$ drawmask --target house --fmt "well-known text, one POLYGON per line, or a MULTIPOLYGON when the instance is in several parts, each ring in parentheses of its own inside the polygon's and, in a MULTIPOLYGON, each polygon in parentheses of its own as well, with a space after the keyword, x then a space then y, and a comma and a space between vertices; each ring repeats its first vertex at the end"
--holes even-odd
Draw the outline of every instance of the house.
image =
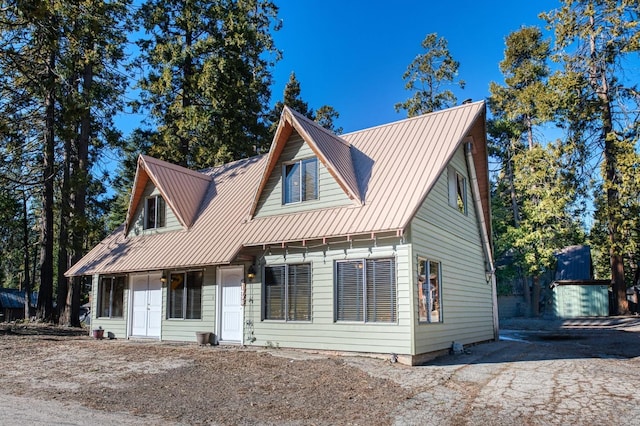
MULTIPOLYGON (((0 321, 10 322, 19 319, 24 319, 25 315, 25 292, 18 289, 0 288, 0 321)), ((37 300, 38 292, 32 292, 30 296, 30 310, 32 314, 34 313, 37 305, 37 300)))
POLYGON ((588 316, 609 316, 609 292, 610 280, 594 280, 593 266, 590 247, 582 245, 567 246, 555 254, 557 261, 555 280, 551 283, 553 315, 560 318, 568 318, 588 316))
POLYGON ((196 332, 212 332, 217 343, 268 346, 388 355, 395 354, 402 363, 415 364, 434 353, 450 348, 453 340, 465 345, 497 338, 496 296, 491 253, 490 211, 484 102, 477 102, 339 136, 285 107, 269 153, 197 172, 142 155, 139 159, 126 221, 67 272, 67 276, 92 276, 92 327, 100 327, 121 338, 147 338, 174 341, 196 341, 196 332))

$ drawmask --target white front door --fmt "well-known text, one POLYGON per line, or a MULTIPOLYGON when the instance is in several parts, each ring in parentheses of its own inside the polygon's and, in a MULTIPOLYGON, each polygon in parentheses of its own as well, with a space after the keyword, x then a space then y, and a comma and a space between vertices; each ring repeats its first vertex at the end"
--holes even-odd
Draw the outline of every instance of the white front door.
POLYGON ((241 302, 241 284, 244 277, 244 268, 241 266, 239 267, 218 268, 218 272, 219 286, 220 290, 219 295, 219 311, 220 313, 219 340, 226 342, 242 342, 243 338, 243 308, 241 302))
POLYGON ((162 290, 161 273, 148 273, 143 274, 133 274, 130 276, 131 300, 132 307, 131 312, 131 336, 142 337, 160 337, 162 299, 162 290))

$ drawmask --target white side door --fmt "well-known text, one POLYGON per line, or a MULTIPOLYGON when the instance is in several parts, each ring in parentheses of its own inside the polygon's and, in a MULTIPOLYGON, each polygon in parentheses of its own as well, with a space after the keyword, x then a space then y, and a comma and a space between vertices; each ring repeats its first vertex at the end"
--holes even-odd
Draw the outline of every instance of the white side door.
POLYGON ((162 286, 160 273, 146 274, 132 274, 130 277, 130 285, 132 294, 131 325, 131 335, 141 337, 160 337, 161 314, 162 300, 162 286))
POLYGON ((148 305, 147 330, 146 337, 155 337, 160 338, 162 314, 162 283, 161 279, 162 275, 161 273, 151 273, 147 276, 149 277, 148 296, 148 305))
POLYGON ((218 340, 225 342, 236 342, 241 343, 243 340, 243 308, 241 302, 241 284, 244 277, 244 270, 242 266, 235 267, 221 268, 218 269, 219 289, 219 327, 218 340))

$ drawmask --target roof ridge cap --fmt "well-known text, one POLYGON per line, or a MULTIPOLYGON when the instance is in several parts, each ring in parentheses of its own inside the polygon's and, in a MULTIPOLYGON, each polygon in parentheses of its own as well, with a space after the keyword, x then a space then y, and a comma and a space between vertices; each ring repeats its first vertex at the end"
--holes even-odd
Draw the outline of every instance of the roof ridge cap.
POLYGON ((141 154, 142 159, 146 163, 151 163, 156 165, 162 167, 197 178, 200 178, 204 180, 210 180, 210 176, 199 171, 193 170, 186 167, 175 164, 167 161, 161 160, 151 156, 141 154))
POLYGON ((376 129, 383 128, 414 120, 421 119, 427 116, 431 116, 443 113, 447 113, 453 110, 464 108, 468 108, 472 105, 485 104, 485 100, 480 100, 475 102, 464 104, 458 105, 448 108, 427 113, 412 117, 408 117, 387 123, 385 123, 362 129, 343 134, 342 136, 350 136, 361 133, 376 129))

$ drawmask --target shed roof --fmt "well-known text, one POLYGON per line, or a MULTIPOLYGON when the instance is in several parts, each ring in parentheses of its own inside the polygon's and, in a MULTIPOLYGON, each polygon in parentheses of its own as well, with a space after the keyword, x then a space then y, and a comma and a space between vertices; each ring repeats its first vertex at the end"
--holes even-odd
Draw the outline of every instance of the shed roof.
MULTIPOLYGON (((0 288, 0 308, 9 309, 17 309, 24 308, 25 296, 25 292, 18 289, 14 289, 0 288)), ((37 301, 38 293, 32 291, 30 301, 31 307, 35 307, 37 305, 37 301)))
MULTIPOLYGON (((361 234, 404 231, 458 147, 470 136, 474 136, 476 161, 485 214, 488 220, 488 190, 487 166, 484 113, 484 102, 476 102, 337 137, 289 109, 285 109, 269 154, 238 161, 200 172, 210 180, 199 211, 190 228, 182 230, 127 238, 123 226, 112 233, 68 271, 67 276, 179 268, 231 263, 243 247, 257 246, 361 234), (357 200, 353 204, 294 213, 256 218, 246 214, 254 211, 256 202, 289 136, 294 128, 313 149, 345 191, 357 200)), ((171 181, 169 171, 180 167, 144 156, 142 163, 150 177, 167 176, 167 182, 157 179, 166 192, 170 185, 174 191, 192 191, 171 181)), ((196 179, 190 178, 180 185, 191 185, 196 179)))
POLYGON ((566 247, 555 254, 557 261, 555 277, 556 281, 561 281, 569 280, 573 281, 580 280, 592 280, 593 276, 593 268, 590 247, 585 245, 576 245, 566 247))

